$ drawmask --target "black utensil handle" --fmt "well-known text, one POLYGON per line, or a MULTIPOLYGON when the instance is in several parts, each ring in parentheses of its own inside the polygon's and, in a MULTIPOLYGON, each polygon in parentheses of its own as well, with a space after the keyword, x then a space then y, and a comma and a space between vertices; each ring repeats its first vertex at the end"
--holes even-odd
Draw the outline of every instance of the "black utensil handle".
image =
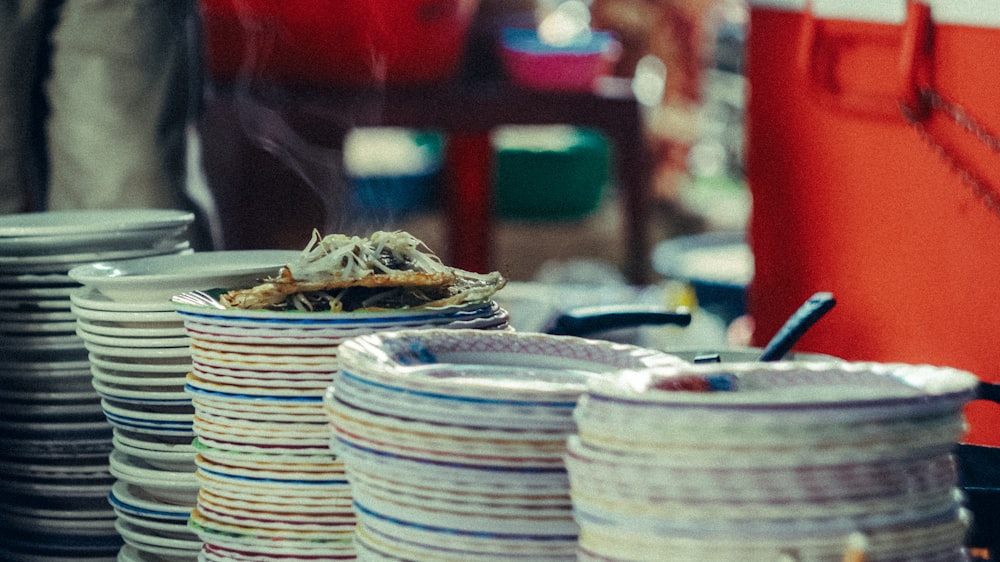
POLYGON ((994 383, 980 382, 977 389, 977 399, 992 401, 1000 404, 1000 385, 994 383))
POLYGON ((819 292, 810 297, 786 322, 768 344, 760 357, 760 361, 774 361, 779 360, 786 355, 801 337, 816 321, 833 307, 836 302, 832 294, 828 292, 819 292))
POLYGON ((669 310, 658 307, 638 305, 608 305, 604 306, 578 307, 563 312, 545 332, 555 335, 565 335, 582 336, 596 332, 647 325, 669 325, 688 326, 691 321, 691 313, 685 309, 669 310))

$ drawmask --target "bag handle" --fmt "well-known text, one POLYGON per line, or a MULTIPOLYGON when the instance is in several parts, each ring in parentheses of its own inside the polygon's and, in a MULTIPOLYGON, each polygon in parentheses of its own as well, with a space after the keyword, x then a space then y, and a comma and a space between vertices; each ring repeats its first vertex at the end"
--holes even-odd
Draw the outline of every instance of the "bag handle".
POLYGON ((906 16, 901 26, 865 26, 863 33, 859 31, 857 22, 818 18, 810 8, 804 11, 797 60, 799 73, 814 96, 829 107, 869 117, 898 119, 900 99, 910 108, 912 114, 919 118, 926 115, 929 109, 921 92, 922 86, 928 83, 931 66, 931 46, 933 26, 929 5, 921 1, 911 0, 907 3, 906 16), (890 92, 883 96, 846 87, 838 80, 837 71, 841 56, 847 51, 861 46, 889 49, 897 54, 897 64, 890 75, 873 75, 870 81, 894 81, 890 92))

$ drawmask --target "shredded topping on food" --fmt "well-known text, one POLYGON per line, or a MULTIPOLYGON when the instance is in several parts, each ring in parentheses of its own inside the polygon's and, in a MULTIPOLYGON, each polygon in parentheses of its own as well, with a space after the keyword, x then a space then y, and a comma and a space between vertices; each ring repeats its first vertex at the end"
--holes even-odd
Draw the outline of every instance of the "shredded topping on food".
POLYGON ((311 240, 298 259, 286 266, 292 278, 302 281, 323 280, 334 278, 355 279, 378 273, 389 274, 399 271, 412 271, 429 273, 447 271, 448 267, 419 240, 405 231, 389 232, 377 231, 367 239, 356 236, 351 237, 341 234, 334 234, 323 237, 314 229, 311 240))
POLYGON ((479 274, 447 266, 418 239, 406 232, 375 232, 368 238, 338 234, 322 236, 315 229, 311 240, 296 260, 281 268, 277 276, 249 289, 235 290, 222 295, 222 303, 233 308, 316 311, 349 311, 440 306, 487 300, 507 283, 499 273, 479 274))

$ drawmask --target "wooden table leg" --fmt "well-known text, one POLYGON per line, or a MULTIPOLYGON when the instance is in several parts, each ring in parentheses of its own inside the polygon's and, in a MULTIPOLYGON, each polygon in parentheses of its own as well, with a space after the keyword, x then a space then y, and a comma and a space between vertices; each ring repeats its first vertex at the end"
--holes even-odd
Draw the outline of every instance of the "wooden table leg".
POLYGON ((641 129, 637 126, 632 134, 636 134, 640 140, 629 139, 623 134, 617 146, 618 180, 621 183, 619 193, 621 197, 623 229, 625 240, 625 256, 624 273, 629 282, 636 285, 644 285, 651 281, 652 274, 650 262, 652 250, 650 236, 651 199, 649 187, 651 178, 649 157, 641 140, 641 129))

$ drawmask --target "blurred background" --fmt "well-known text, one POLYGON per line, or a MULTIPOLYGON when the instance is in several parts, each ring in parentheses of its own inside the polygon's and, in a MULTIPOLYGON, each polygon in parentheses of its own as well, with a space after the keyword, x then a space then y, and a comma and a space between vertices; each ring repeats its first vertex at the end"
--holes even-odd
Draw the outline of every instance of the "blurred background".
POLYGON ((402 229, 413 233, 451 265, 475 271, 499 270, 512 283, 505 292, 518 328, 540 329, 558 309, 574 305, 646 302, 651 306, 691 306, 705 313, 706 329, 683 332, 692 345, 747 344, 751 333, 745 322, 729 327, 742 313, 753 262, 743 236, 751 208, 743 170, 745 76, 743 60, 748 8, 741 0, 408 0, 404 2, 346 2, 340 7, 357 18, 352 21, 323 10, 324 1, 299 2, 293 10, 280 3, 203 0, 200 9, 205 67, 205 100, 197 125, 197 165, 189 183, 208 202, 214 245, 223 248, 302 248, 313 230, 364 234, 375 229, 402 229), (687 257, 703 249, 711 255, 694 258, 702 265, 700 275, 687 257))
MULTIPOLYGON (((488 0, 451 2, 407 0, 394 18, 374 15, 350 25, 379 27, 385 46, 335 53, 309 29, 293 39, 293 26, 323 25, 270 5, 213 0, 202 3, 208 99, 199 125, 207 198, 214 201, 215 243, 227 247, 273 246, 302 247, 312 229, 349 232, 385 228, 410 230, 458 266, 499 269, 512 280, 531 280, 548 264, 579 259, 597 261, 629 278, 625 233, 632 209, 624 208, 619 180, 630 173, 644 193, 643 252, 662 239, 709 230, 741 230, 748 214, 748 197, 742 178, 743 46, 746 6, 732 1, 611 0, 581 1, 488 0), (448 240, 464 212, 470 222, 488 220, 490 225, 460 236, 480 236, 491 254, 477 262, 462 260, 448 240), (485 108, 480 122, 447 112, 457 97, 485 108), (365 57, 384 73, 342 70, 365 57), (485 201, 467 193, 476 182, 488 183, 485 201), (624 121, 639 126, 610 132, 603 122, 624 121), (605 107, 593 102, 594 97, 619 100, 605 107), (428 43, 430 32, 447 39, 428 43), (512 37, 513 30, 528 31, 530 36, 512 37)), ((371 29, 350 29, 364 41, 378 42, 371 29)))

